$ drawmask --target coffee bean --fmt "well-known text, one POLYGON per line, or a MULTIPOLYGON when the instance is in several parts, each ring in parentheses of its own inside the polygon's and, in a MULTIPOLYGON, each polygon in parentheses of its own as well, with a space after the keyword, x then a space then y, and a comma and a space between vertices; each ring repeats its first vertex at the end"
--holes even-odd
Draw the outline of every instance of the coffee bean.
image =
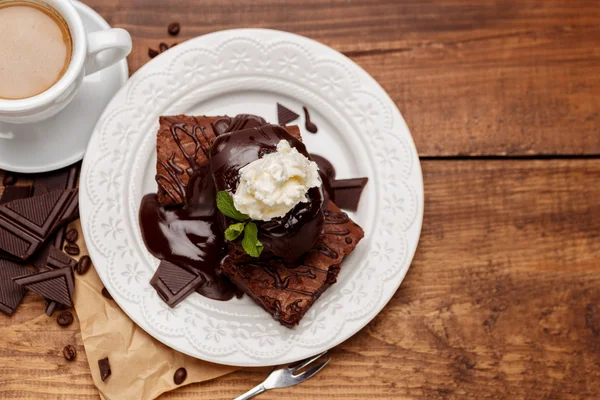
POLYGON ((81 257, 76 267, 76 272, 80 275, 86 274, 91 265, 91 261, 90 257, 86 255, 86 256, 81 257))
POLYGON ((179 34, 180 30, 180 25, 178 22, 174 22, 168 25, 168 33, 172 36, 176 36, 179 34))
POLYGON ((114 300, 113 298, 105 287, 104 287, 101 292, 104 297, 110 300, 114 300))
POLYGON ((17 181, 17 177, 11 174, 7 173, 6 173, 3 179, 2 184, 4 186, 10 186, 14 185, 17 181))
POLYGON ((351 244, 352 242, 352 238, 348 237, 346 237, 345 240, 346 244, 351 244))
POLYGON ((99 368, 102 381, 105 381, 111 374, 111 370, 109 360, 107 356, 106 358, 99 360, 98 361, 99 368))
POLYGON ((176 385, 180 385, 185 381, 187 377, 187 373, 186 369, 182 367, 177 370, 176 371, 174 375, 174 382, 176 385))
POLYGON ((165 51, 169 49, 167 48, 169 48, 167 44, 163 42, 162 41, 159 45, 159 49, 160 53, 161 53, 165 51))
POLYGON ((80 254, 80 250, 78 245, 74 243, 67 243, 64 247, 64 251, 68 254, 74 256, 76 256, 80 254))
POLYGON ((57 316, 57 322, 61 327, 65 327, 70 326, 73 322, 74 318, 72 313, 68 311, 64 311, 57 316))
POLYGON ((148 55, 151 59, 152 58, 156 57, 159 53, 157 50, 150 48, 148 50, 148 55))
POLYGON ((63 352, 64 358, 69 361, 71 361, 75 360, 76 356, 76 351, 75 347, 71 345, 68 345, 64 347, 63 352))
POLYGON ((78 231, 75 229, 69 229, 66 233, 65 237, 66 241, 70 243, 74 243, 77 241, 78 237, 78 231))

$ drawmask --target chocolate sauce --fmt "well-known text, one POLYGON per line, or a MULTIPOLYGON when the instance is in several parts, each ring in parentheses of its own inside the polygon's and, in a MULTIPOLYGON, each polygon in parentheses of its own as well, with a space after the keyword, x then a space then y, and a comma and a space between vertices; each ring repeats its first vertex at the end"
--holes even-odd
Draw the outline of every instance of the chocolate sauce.
POLYGON ((208 167, 198 169, 191 177, 187 192, 187 204, 180 208, 164 208, 159 205, 155 194, 149 194, 143 197, 139 215, 141 231, 147 248, 157 258, 171 262, 189 271, 197 276, 202 275, 206 281, 197 289, 198 293, 210 298, 218 300, 229 300, 235 295, 235 288, 227 279, 216 272, 222 258, 225 254, 223 231, 219 222, 219 214, 215 204, 216 194, 212 178, 208 171, 208 167))
MULTIPOLYGON (((266 125, 258 128, 246 129, 217 137, 211 149, 210 167, 218 191, 225 190, 235 194, 240 178, 239 170, 248 164, 268 154, 276 151, 276 147, 280 140, 286 140, 303 155, 310 157, 304 144, 290 135, 286 130, 278 126, 266 125)), ((307 196, 309 201, 305 203, 300 203, 284 216, 265 222, 257 222, 259 229, 259 239, 265 247, 265 256, 277 256, 290 263, 297 259, 313 247, 320 235, 324 221, 323 209, 327 206, 321 187, 309 189, 307 196)))
POLYGON ((212 125, 216 136, 240 130, 259 127, 268 124, 262 117, 250 114, 240 114, 232 118, 225 116, 216 121, 212 125))
POLYGON ((310 115, 308 110, 305 106, 303 108, 305 115, 305 127, 307 131, 314 134, 318 132, 318 128, 310 119, 310 115))

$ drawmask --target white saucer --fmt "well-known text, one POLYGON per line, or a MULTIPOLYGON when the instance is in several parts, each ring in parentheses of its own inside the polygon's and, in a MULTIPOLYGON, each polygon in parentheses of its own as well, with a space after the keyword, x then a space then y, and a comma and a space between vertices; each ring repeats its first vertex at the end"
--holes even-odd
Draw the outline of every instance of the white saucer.
MULTIPOLYGON (((75 163, 83 158, 90 137, 97 121, 106 106, 118 90, 124 85, 128 78, 128 65, 125 59, 113 66, 86 77, 75 99, 58 115, 40 123, 15 125, 0 122, 0 169, 24 173, 33 173, 51 171, 75 163)), ((88 6, 77 1, 72 2, 82 17, 86 31, 91 32, 110 28, 109 24, 98 14, 88 6)))

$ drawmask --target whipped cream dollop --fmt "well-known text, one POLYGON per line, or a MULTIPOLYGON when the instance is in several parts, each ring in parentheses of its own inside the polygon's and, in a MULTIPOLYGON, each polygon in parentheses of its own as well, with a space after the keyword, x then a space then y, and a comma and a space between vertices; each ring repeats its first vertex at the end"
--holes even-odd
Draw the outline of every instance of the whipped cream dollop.
POLYGON ((281 217, 286 214, 301 202, 308 202, 307 193, 309 189, 322 185, 317 164, 306 157, 291 146, 287 140, 281 140, 277 145, 276 152, 268 154, 240 169, 240 181, 233 198, 235 207, 241 212, 247 215, 254 220, 268 221, 274 218, 281 217))

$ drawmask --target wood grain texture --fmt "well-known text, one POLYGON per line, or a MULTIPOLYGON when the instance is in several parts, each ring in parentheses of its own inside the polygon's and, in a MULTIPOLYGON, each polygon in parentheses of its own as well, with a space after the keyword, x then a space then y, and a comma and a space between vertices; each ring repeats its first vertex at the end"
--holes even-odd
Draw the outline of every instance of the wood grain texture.
POLYGON ((170 44, 218 30, 247 27, 270 28, 293 32, 319 40, 349 56, 376 78, 400 108, 410 127, 421 156, 569 154, 600 154, 600 3, 596 0, 254 0, 207 0, 200 2, 188 0, 85 0, 116 26, 130 30, 134 40, 134 50, 129 59, 131 73, 149 61, 148 47, 157 49, 161 41, 170 44), (176 38, 167 36, 167 26, 172 20, 182 23, 181 35, 176 38))
MULTIPOLYGON (((600 395, 600 275, 597 270, 600 253, 600 187, 596 181, 600 173, 600 159, 585 160, 476 160, 454 161, 427 160, 423 162, 426 204, 422 237, 412 266, 402 286, 384 310, 361 332, 333 350, 333 362, 313 379, 295 388, 264 394, 261 399, 494 399, 598 399, 600 395)), ((64 329, 43 314, 42 302, 29 293, 25 303, 11 319, 0 315, 0 398, 51 399, 98 399, 91 380, 77 325, 64 329), (63 345, 75 343, 79 353, 76 363, 67 363, 60 353, 63 345)), ((180 389, 164 395, 163 399, 230 399, 262 381, 264 373, 238 372, 221 379, 180 389)))

